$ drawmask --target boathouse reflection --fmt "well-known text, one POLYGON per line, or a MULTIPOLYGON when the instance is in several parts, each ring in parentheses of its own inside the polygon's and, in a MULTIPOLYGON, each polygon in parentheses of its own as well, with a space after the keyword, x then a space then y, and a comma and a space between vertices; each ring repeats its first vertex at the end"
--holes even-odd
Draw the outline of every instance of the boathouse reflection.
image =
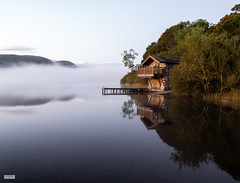
POLYGON ((147 103, 142 105, 138 105, 137 108, 137 115, 141 116, 140 117, 140 119, 146 127, 148 129, 154 129, 159 126, 163 124, 168 123, 170 122, 168 112, 168 101, 167 96, 159 95, 154 95, 151 94, 147 95, 147 103))
POLYGON ((169 155, 170 159, 174 161, 178 165, 180 169, 184 167, 189 167, 196 169, 206 166, 210 163, 213 163, 222 170, 227 172, 236 180, 240 180, 240 176, 239 172, 240 168, 240 118, 240 110, 231 106, 212 104, 199 99, 186 98, 180 97, 161 96, 147 95, 143 95, 141 96, 131 96, 131 100, 133 100, 137 107, 137 115, 139 115, 141 120, 148 129, 155 129, 158 135, 163 142, 174 148, 174 151, 169 155))

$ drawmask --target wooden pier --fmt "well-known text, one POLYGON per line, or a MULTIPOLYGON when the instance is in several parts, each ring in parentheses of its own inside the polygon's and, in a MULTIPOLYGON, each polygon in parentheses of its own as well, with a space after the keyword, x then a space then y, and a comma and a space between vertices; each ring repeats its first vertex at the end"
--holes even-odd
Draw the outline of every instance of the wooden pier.
POLYGON ((139 94, 151 92, 150 91, 148 88, 102 88, 102 95, 122 95, 135 94, 139 94))

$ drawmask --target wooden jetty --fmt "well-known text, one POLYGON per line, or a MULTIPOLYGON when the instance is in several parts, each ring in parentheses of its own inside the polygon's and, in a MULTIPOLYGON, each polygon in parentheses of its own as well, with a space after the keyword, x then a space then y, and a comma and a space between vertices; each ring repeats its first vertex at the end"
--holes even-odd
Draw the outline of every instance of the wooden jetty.
POLYGON ((148 88, 102 88, 102 95, 120 95, 135 94, 139 94, 151 92, 150 91, 148 88))

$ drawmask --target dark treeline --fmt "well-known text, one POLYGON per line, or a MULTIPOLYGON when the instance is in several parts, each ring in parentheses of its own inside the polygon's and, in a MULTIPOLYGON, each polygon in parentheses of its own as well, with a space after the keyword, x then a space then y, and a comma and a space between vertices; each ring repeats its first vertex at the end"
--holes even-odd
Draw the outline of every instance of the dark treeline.
POLYGON ((240 4, 239 4, 232 8, 232 13, 225 16, 215 25, 201 19, 193 22, 182 22, 167 29, 156 42, 151 43, 146 49, 146 51, 143 56, 143 61, 148 55, 157 56, 169 56, 178 57, 182 60, 179 65, 175 67, 171 75, 171 81, 173 89, 176 93, 180 94, 203 95, 201 94, 223 93, 235 91, 240 89, 240 12, 240 4))

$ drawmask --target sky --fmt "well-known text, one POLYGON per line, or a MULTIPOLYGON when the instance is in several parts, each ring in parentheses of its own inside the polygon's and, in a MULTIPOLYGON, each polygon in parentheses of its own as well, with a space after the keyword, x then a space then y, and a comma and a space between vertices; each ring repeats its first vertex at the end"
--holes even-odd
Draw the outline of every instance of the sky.
POLYGON ((198 19, 204 19, 215 24, 224 16, 230 13, 232 7, 240 2, 239 0, 147 0, 0 0, 0 54, 36 55, 45 57, 54 60, 68 60, 77 63, 104 64, 107 63, 122 63, 122 58, 121 54, 125 50, 132 48, 139 54, 136 63, 140 62, 147 46, 152 42, 157 41, 161 34, 168 28, 183 21, 194 21, 198 19))

